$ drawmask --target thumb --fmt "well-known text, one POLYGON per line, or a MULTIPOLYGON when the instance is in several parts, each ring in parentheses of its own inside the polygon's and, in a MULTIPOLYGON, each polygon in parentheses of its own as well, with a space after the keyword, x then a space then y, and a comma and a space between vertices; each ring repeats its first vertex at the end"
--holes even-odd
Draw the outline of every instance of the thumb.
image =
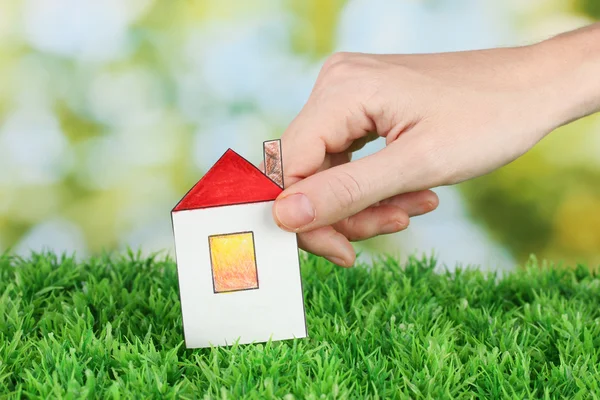
POLYGON ((406 147, 395 142, 378 152, 356 161, 333 167, 308 177, 292 185, 281 193, 276 200, 273 209, 274 219, 282 229, 297 232, 304 232, 332 224, 357 213, 374 204, 397 194, 427 189, 426 180, 427 168, 423 168, 423 162, 416 164, 411 161, 415 153, 407 154, 406 147), (409 168, 410 164, 420 166, 417 168, 409 168))

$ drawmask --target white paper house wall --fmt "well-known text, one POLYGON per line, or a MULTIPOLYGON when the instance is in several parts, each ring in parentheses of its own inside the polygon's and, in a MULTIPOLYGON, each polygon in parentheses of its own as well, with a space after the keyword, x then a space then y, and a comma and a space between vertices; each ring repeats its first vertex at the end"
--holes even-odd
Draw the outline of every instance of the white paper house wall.
POLYGON ((186 347, 193 348, 256 342, 297 338, 307 337, 296 233, 284 232, 274 223, 271 210, 274 200, 283 190, 252 164, 230 149, 215 164, 173 209, 172 214, 181 304, 186 347))

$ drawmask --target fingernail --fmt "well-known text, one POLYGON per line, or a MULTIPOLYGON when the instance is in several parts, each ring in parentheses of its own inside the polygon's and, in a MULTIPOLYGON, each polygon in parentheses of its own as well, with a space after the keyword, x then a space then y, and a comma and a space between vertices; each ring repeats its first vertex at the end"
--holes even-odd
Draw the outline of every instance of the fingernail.
POLYGON ((436 209, 438 205, 438 202, 436 201, 428 201, 426 204, 426 210, 427 212, 432 211, 436 209))
POLYGON ((332 235, 330 244, 331 249, 336 251, 332 252, 337 255, 325 256, 325 257, 332 262, 340 266, 344 267, 348 267, 352 266, 355 254, 354 255, 354 250, 346 238, 342 235, 338 233, 339 234, 332 235))
POLYGON ((399 220, 393 220, 383 225, 381 228, 380 234, 389 234, 398 232, 407 228, 408 224, 407 222, 399 220))
POLYGON ((342 267, 346 267, 347 266, 347 262, 344 259, 333 256, 328 256, 324 257, 327 259, 331 262, 337 265, 342 267))
POLYGON ((275 208, 275 214, 277 219, 282 226, 293 231, 297 230, 307 225, 315 220, 315 211, 308 197, 301 193, 297 193, 288 196, 276 201, 275 208))

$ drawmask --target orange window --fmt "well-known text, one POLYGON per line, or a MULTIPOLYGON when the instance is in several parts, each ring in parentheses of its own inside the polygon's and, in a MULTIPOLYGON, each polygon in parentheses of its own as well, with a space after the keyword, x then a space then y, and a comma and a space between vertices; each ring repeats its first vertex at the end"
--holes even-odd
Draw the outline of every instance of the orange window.
POLYGON ((241 232, 237 233, 209 236, 209 241, 213 280, 214 292, 218 293, 254 289, 259 289, 254 242, 254 237, 252 232, 241 232))

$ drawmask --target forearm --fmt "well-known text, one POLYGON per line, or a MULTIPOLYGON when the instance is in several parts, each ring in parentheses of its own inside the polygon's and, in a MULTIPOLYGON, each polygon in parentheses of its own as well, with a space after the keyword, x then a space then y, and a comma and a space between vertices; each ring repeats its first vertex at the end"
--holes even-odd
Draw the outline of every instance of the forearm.
POLYGON ((544 90, 545 101, 550 102, 548 109, 555 114, 555 125, 560 126, 593 113, 600 111, 600 24, 595 24, 585 28, 559 35, 534 46, 537 52, 536 65, 531 68, 538 68, 543 73, 546 84, 544 90))

